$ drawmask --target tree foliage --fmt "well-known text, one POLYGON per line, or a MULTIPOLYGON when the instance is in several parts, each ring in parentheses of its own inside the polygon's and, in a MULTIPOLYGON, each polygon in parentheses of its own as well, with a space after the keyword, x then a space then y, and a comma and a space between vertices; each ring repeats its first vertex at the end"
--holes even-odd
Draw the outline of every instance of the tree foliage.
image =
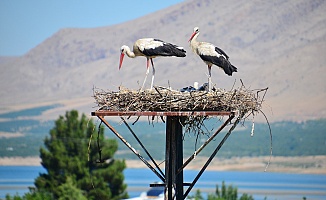
MULTIPOLYGON (((127 198, 126 187, 124 183, 124 178, 123 171, 126 167, 125 161, 115 160, 113 157, 118 148, 117 140, 104 138, 104 128, 94 129, 94 125, 92 121, 87 119, 84 113, 79 119, 77 110, 67 111, 65 116, 61 116, 55 122, 55 126, 50 131, 50 137, 47 136, 44 141, 45 147, 40 149, 40 156, 42 160, 41 164, 48 172, 41 174, 35 180, 35 184, 36 188, 26 195, 21 199, 29 199, 27 195, 45 195, 46 198, 34 198, 37 199, 57 199, 61 200, 78 199, 84 200, 107 199, 118 199, 127 198), (99 151, 96 137, 98 137, 100 142, 99 145, 101 152, 101 160, 104 162, 96 162, 99 158, 99 151), (89 139, 94 133, 94 138, 89 145, 89 139)), ((8 200, 12 198, 7 197, 8 200)))
POLYGON ((6 200, 52 200, 54 199, 52 195, 49 193, 42 191, 37 191, 31 188, 30 187, 30 192, 25 194, 23 197, 22 197, 17 194, 12 197, 8 194, 6 196, 6 200))
POLYGON ((125 162, 113 159, 114 154, 117 150, 118 146, 116 141, 111 139, 104 139, 104 128, 100 126, 99 130, 92 131, 94 126, 92 122, 88 120, 84 114, 78 120, 78 112, 74 110, 66 113, 65 117, 61 116, 55 122, 55 127, 50 130, 50 137, 45 137, 45 148, 39 149, 43 167, 47 170, 48 174, 42 174, 35 180, 35 184, 38 189, 51 192, 55 198, 63 196, 67 191, 67 187, 63 187, 62 184, 67 184, 68 188, 74 186, 81 189, 87 199, 118 199, 127 197, 126 186, 123 182, 124 178, 122 171, 126 168, 125 162), (90 160, 88 162, 88 141, 92 134, 98 132, 98 136, 100 141, 101 159, 108 162, 101 163, 97 163, 99 149, 97 148, 96 139, 91 143, 89 156, 90 160), (73 184, 68 182, 74 180, 73 184), (61 189, 57 189, 61 186, 61 189))
MULTIPOLYGON (((238 197, 238 192, 237 188, 232 186, 233 185, 226 186, 224 182, 223 180, 222 185, 220 190, 218 184, 216 187, 215 194, 208 194, 208 195, 207 199, 210 200, 247 200, 253 200, 253 198, 252 196, 245 193, 239 198, 238 197)), ((200 190, 197 190, 194 196, 189 196, 188 199, 200 200, 204 199, 201 194, 200 190)))

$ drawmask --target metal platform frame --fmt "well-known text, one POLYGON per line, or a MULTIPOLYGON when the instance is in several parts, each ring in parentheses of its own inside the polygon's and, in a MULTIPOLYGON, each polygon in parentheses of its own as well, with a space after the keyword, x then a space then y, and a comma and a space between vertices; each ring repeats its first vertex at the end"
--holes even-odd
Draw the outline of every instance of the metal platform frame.
POLYGON ((220 142, 197 175, 191 183, 183 183, 183 170, 204 148, 218 134, 229 124, 231 124, 231 120, 236 116, 236 112, 220 111, 190 111, 168 112, 154 112, 150 111, 144 112, 137 112, 131 111, 125 112, 101 110, 91 112, 91 115, 97 117, 142 161, 148 168, 152 170, 163 183, 164 184, 150 184, 151 187, 163 186, 166 188, 165 199, 170 200, 174 199, 179 200, 185 199, 200 177, 222 146, 241 119, 243 117, 238 116, 226 134, 220 142), (166 140, 165 163, 165 174, 163 172, 128 124, 124 118, 126 116, 159 116, 161 117, 166 116, 166 140), (183 153, 182 126, 179 122, 183 120, 188 116, 227 116, 228 118, 220 126, 205 142, 202 146, 198 148, 192 156, 190 156, 183 164, 183 153), (107 121, 104 117, 107 116, 119 116, 149 157, 154 165, 152 165, 139 154, 107 121), (185 193, 184 191, 184 186, 188 187, 185 193))

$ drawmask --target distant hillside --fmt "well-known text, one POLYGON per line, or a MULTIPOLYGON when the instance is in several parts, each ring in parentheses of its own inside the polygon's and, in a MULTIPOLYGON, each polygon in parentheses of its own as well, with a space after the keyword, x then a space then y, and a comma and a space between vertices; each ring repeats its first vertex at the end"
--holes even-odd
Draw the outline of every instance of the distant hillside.
MULTIPOLYGON (((291 122, 287 121, 271 123, 273 142, 273 156, 297 156, 320 155, 326 155, 326 138, 325 134, 326 126, 326 120, 311 120, 301 123, 291 122)), ((219 152, 217 157, 227 158, 249 156, 269 156, 270 152, 271 142, 268 127, 266 123, 256 123, 253 137, 250 136, 251 130, 251 123, 249 122, 243 126, 239 125, 236 130, 232 133, 219 152)), ((165 143, 157 141, 165 141, 164 125, 154 123, 155 129, 144 122, 131 127, 150 152, 154 152, 155 158, 163 160, 165 155, 165 143)), ((196 145, 196 133, 184 133, 184 155, 187 157, 194 153, 195 148, 197 149, 208 139, 208 135, 199 135, 196 145)), ((145 153, 125 127, 122 125, 114 127, 146 158, 147 158, 145 153)), ((210 156, 224 136, 229 127, 226 127, 225 131, 221 132, 203 151, 199 156, 210 156)), ((137 158, 123 143, 119 141, 119 147, 120 151, 117 157, 124 158, 129 158, 133 159, 137 158)), ((215 118, 205 123, 209 131, 215 129, 219 126, 215 118)), ((115 136, 108 129, 108 135, 115 136)))
MULTIPOLYGON (((54 128, 54 121, 43 121, 35 120, 35 116, 52 108, 48 106, 41 106, 32 109, 28 109, 17 112, 12 112, 0 115, 0 157, 31 156, 38 156, 40 147, 44 145, 44 138, 49 136, 50 129, 54 128)), ((319 120, 311 120, 299 123, 286 121, 271 123, 273 140, 273 156, 305 156, 326 155, 326 136, 325 132, 326 128, 326 118, 319 120)), ((217 155, 220 158, 241 157, 246 156, 270 156, 270 144, 271 142, 268 127, 266 123, 256 123, 253 137, 250 136, 252 123, 248 122, 238 126, 232 133, 217 155)), ((150 123, 142 121, 138 121, 135 125, 131 125, 135 119, 131 118, 128 122, 136 134, 155 159, 163 160, 165 155, 165 136, 165 128, 166 124, 159 122, 150 123)), ((194 150, 199 148, 207 139, 209 135, 201 135, 197 138, 197 132, 184 133, 184 155, 187 157, 194 153, 194 150)), ((110 121, 110 123, 130 144, 146 158, 147 156, 125 125, 117 122, 110 121)), ((119 150, 116 155, 118 158, 131 159, 136 159, 136 156, 111 132, 105 127, 106 136, 115 139, 119 142, 119 150)), ((200 156, 209 156, 220 142, 225 133, 230 127, 229 125, 200 154, 200 156)), ((221 123, 218 119, 214 118, 204 122, 207 129, 202 129, 208 134, 212 134, 221 123)), ((67 139, 80 140, 80 138, 64 138, 67 139)), ((52 107, 57 107, 61 105, 52 105, 52 107)))
POLYGON ((17 58, 18 57, 12 56, 0 56, 0 64, 4 64, 10 62, 11 62, 17 58))
POLYGON ((273 1, 253 0, 255 1, 235 0, 228 1, 198 0, 190 0, 132 21, 112 26, 86 29, 68 28, 59 31, 21 57, 0 63, 1 72, 0 77, 0 110, 15 109, 19 106, 25 106, 47 102, 52 103, 60 103, 87 113, 94 109, 94 101, 91 96, 93 86, 105 89, 117 90, 118 86, 122 85, 129 88, 138 89, 140 82, 144 79, 146 59, 142 58, 130 59, 126 57, 122 70, 118 70, 119 49, 123 44, 131 46, 136 39, 144 37, 153 37, 162 39, 185 47, 187 54, 187 58, 155 58, 157 72, 155 84, 165 86, 169 83, 174 88, 180 88, 190 85, 196 80, 201 84, 207 81, 207 67, 198 57, 192 53, 187 42, 195 26, 199 26, 201 33, 198 39, 214 43, 226 51, 230 57, 231 62, 238 67, 238 72, 232 77, 228 77, 219 69, 213 68, 212 73, 213 81, 218 87, 230 89, 236 79, 236 86, 240 85, 241 78, 246 86, 254 89, 259 88, 269 87, 264 108, 271 121, 290 120, 305 120, 326 117, 326 83, 324 78, 326 71, 326 14, 326 1, 321 0, 273 1))

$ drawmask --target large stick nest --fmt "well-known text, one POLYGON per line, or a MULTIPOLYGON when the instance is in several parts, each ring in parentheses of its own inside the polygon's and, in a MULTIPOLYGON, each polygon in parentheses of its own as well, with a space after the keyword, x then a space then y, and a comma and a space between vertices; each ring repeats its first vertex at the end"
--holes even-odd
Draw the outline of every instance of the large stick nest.
MULTIPOLYGON (((118 91, 107 91, 95 88, 94 89, 94 97, 99 110, 118 111, 122 112, 131 111, 136 111, 140 112, 149 111, 161 112, 178 111, 231 111, 236 112, 238 116, 230 130, 231 132, 236 126, 240 120, 245 119, 250 115, 255 113, 261 111, 263 101, 268 88, 251 90, 246 88, 241 81, 242 85, 238 88, 229 91, 222 89, 216 89, 210 92, 204 91, 182 92, 163 87, 154 87, 154 90, 147 90, 143 91, 131 90, 120 87, 118 91)), ((184 121, 180 121, 184 127, 186 132, 194 132, 197 138, 196 143, 199 135, 206 134, 204 122, 209 116, 188 116, 184 121)), ((271 129, 269 129, 271 138, 271 156, 272 154, 272 138, 271 129)), ((251 133, 253 136, 254 127, 253 123, 251 133)), ((269 164, 270 160, 266 167, 265 172, 269 164)), ((133 124, 137 122, 137 119, 133 124)))
POLYGON ((156 87, 152 90, 138 91, 120 87, 118 91, 106 91, 94 88, 94 96, 96 103, 100 108, 100 110, 119 111, 123 112, 126 111, 154 111, 158 112, 179 111, 237 111, 242 116, 249 112, 252 113, 260 110, 262 105, 263 99, 267 89, 257 90, 251 90, 247 89, 242 85, 241 87, 227 91, 223 89, 217 89, 214 91, 209 92, 205 91, 183 92, 173 90, 163 87, 156 87), (265 90, 262 97, 258 93, 265 90))

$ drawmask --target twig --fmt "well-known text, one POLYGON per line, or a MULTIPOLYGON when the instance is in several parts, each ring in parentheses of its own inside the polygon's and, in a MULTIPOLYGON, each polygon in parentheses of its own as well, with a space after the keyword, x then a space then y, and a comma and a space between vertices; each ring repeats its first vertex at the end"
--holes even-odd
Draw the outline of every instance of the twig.
POLYGON ((273 141, 271 127, 266 115, 265 114, 261 109, 260 111, 263 115, 265 118, 269 128, 270 140, 270 157, 268 162, 266 166, 264 171, 266 172, 268 167, 270 164, 271 159, 272 155, 273 141))

